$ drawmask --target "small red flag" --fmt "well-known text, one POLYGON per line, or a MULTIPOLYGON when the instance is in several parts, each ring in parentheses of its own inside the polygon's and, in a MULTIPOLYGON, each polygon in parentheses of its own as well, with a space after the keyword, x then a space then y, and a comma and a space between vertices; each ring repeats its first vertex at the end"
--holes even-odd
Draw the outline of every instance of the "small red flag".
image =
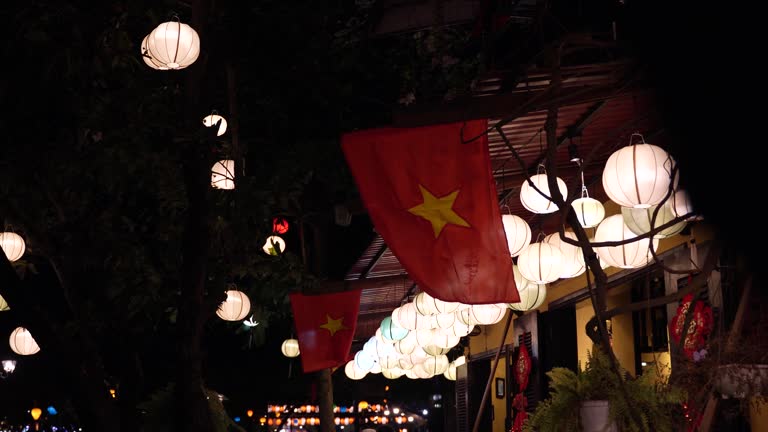
POLYGON ((327 368, 332 368, 345 363, 350 359, 350 349, 355 331, 360 303, 361 289, 318 295, 289 294, 297 332, 303 371, 307 373, 327 368))
POLYGON ((519 295, 515 286, 511 259, 499 209, 497 194, 491 172, 486 130, 488 123, 484 120, 415 128, 383 128, 345 134, 342 138, 342 147, 364 203, 377 230, 411 277, 429 294, 444 301, 457 301, 468 304, 505 303, 519 302, 519 295), (468 143, 462 143, 462 136, 473 137, 480 137, 468 143))

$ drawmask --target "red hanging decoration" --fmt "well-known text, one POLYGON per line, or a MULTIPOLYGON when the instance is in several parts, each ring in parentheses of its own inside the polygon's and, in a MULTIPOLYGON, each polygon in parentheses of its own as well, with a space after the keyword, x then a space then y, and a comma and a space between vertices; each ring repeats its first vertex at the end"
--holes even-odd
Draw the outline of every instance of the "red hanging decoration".
POLYGON ((692 306, 693 298, 693 294, 688 294, 682 300, 677 309, 676 315, 672 319, 670 323, 670 333, 673 340, 678 344, 684 332, 684 327, 686 316, 690 308, 693 307, 693 314, 688 327, 683 345, 683 353, 689 359, 694 359, 694 353, 703 348, 706 342, 706 336, 711 333, 713 326, 713 312, 711 306, 706 305, 703 301, 697 300, 692 306))
POLYGON ((289 223, 285 218, 279 217, 275 217, 273 220, 272 227, 273 233, 278 234, 284 234, 288 231, 289 227, 289 223))
POLYGON ((525 345, 521 343, 517 358, 514 365, 514 373, 519 389, 519 393, 515 395, 512 405, 516 413, 512 427, 510 432, 521 432, 523 429, 523 425, 527 418, 527 414, 526 410, 527 404, 527 400, 524 391, 528 384, 529 377, 531 370, 531 359, 528 351, 525 345))

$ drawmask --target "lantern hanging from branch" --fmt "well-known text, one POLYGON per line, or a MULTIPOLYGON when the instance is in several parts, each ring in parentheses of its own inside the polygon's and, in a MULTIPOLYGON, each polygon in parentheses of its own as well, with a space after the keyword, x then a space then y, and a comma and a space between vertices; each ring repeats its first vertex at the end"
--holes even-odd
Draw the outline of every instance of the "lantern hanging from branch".
POLYGON ((562 252, 558 248, 547 243, 537 242, 530 245, 519 255, 517 265, 522 276, 532 282, 539 284, 544 284, 552 282, 560 278, 562 271, 562 265, 563 259, 562 252))
POLYGON ((202 121, 204 126, 209 128, 214 126, 218 123, 219 124, 217 132, 217 136, 222 136, 226 132, 227 128, 227 121, 222 116, 218 115, 216 111, 214 111, 209 116, 204 117, 202 121))
POLYGON ((505 231, 508 246, 510 254, 513 257, 518 256, 523 249, 530 244, 531 238, 531 230, 527 222, 518 216, 509 214, 504 214, 502 218, 503 227, 505 231))
MULTIPOLYGON (((586 271, 586 266, 581 248, 565 242, 561 240, 559 233, 553 233, 544 238, 544 242, 556 247, 561 251, 563 257, 560 278, 570 278, 578 276, 586 271)), ((564 230, 565 237, 575 241, 578 239, 572 230, 564 230)))
MULTIPOLYGON (((669 199, 670 207, 675 217, 680 217, 690 213, 694 213, 694 209, 689 197, 688 193, 684 190, 680 189, 675 192, 669 199)), ((687 220, 696 219, 696 216, 692 216, 687 220)))
MULTIPOLYGON (((552 213, 558 210, 557 206, 552 202, 546 173, 534 175, 530 177, 530 181, 542 192, 540 193, 530 185, 529 181, 525 180, 521 186, 520 195, 521 202, 526 209, 534 213, 541 214, 545 214, 552 213)), ((567 188, 565 182, 557 176, 556 181, 559 190, 564 199, 567 198, 567 188)))
POLYGON ((277 236, 271 236, 266 239, 262 249, 267 254, 276 256, 282 254, 285 249, 286 245, 285 241, 281 237, 277 236))
POLYGON ((16 353, 20 355, 33 355, 40 351, 40 348, 28 330, 23 327, 18 327, 10 334, 9 342, 11 349, 16 353))
POLYGON ((300 355, 300 350, 298 340, 294 339, 287 339, 282 343, 281 350, 282 354, 289 358, 294 358, 300 355))
POLYGON ((10 308, 5 299, 1 296, 0 297, 0 312, 10 310, 10 308))
POLYGON ((188 25, 177 20, 163 23, 157 26, 145 39, 142 43, 141 49, 145 64, 155 69, 162 70, 174 70, 186 68, 195 62, 200 52, 200 40, 196 31, 188 25))
POLYGON ((228 321, 239 321, 246 317, 250 311, 250 301, 246 294, 237 290, 228 290, 226 293, 227 299, 220 304, 216 314, 222 319, 228 321))
MULTIPOLYGON (((656 216, 655 224, 652 226, 651 222, 655 211, 659 206, 655 205, 647 208, 634 208, 622 207, 621 210, 624 221, 627 227, 636 235, 641 235, 650 231, 654 227, 658 227, 671 221, 675 218, 670 205, 670 201, 666 201, 660 208, 656 216)), ((685 221, 682 221, 654 234, 654 238, 666 238, 677 234, 683 230, 686 225, 685 221)))
POLYGON ((8 260, 12 262, 16 261, 22 257, 25 251, 25 242, 21 236, 13 232, 2 232, 0 235, 0 247, 4 252, 8 260))
MULTIPOLYGON (((622 245, 616 246, 594 247, 601 261, 605 261, 610 266, 622 268, 637 268, 647 265, 652 259, 652 255, 649 250, 649 246, 653 247, 655 251, 659 243, 658 239, 641 238, 622 245)), ((617 214, 606 218, 596 229, 595 238, 595 242, 621 241, 635 239, 637 236, 625 225, 622 215, 617 214)))
POLYGON ((546 298, 547 288, 547 284, 539 284, 529 283, 525 288, 519 291, 520 298, 520 302, 516 303, 511 303, 508 305, 511 310, 524 312, 536 309, 542 305, 546 298))
MULTIPOLYGON (((638 135, 643 141, 639 144, 633 144, 618 150, 612 154, 607 161, 602 176, 602 181, 605 192, 611 200, 624 207, 641 208, 646 208, 660 203, 666 195, 672 181, 672 171, 675 165, 674 159, 664 150, 657 146, 645 143, 640 134, 633 134, 632 138, 638 135)), ((677 176, 674 180, 676 185, 677 176)))
POLYGON ((235 188, 235 164, 234 160, 220 160, 214 164, 211 170, 211 187, 218 189, 231 190, 235 188))

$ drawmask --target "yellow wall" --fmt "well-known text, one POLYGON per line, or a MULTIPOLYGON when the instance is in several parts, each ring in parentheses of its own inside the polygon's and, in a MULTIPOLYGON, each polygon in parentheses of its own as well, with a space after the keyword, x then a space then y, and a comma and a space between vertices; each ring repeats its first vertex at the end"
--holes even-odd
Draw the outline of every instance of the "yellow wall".
MULTIPOLYGON (((498 349, 503 333, 507 317, 505 316, 499 323, 488 326, 482 326, 482 334, 475 336, 469 338, 470 346, 469 350, 470 354, 478 354, 493 350, 494 353, 498 349)), ((505 399, 500 399, 495 397, 495 377, 506 378, 506 359, 503 353, 502 354, 492 384, 489 395, 494 411, 493 432, 506 432, 504 429, 504 424, 506 413, 506 404, 505 399)), ((512 322, 505 340, 505 345, 509 345, 513 343, 514 337, 514 325, 512 322)), ((493 357, 489 361, 492 371, 493 365, 493 357)))
MULTIPOLYGON (((502 358, 499 362, 497 370, 492 383, 491 393, 489 396, 492 402, 494 412, 493 427, 493 432, 506 432, 504 426, 505 426, 506 408, 506 397, 501 399, 496 397, 495 379, 498 378, 506 379, 505 371, 507 370, 506 365, 507 365, 506 358, 502 358)), ((505 395, 510 390, 505 388, 505 395)), ((493 367, 492 360, 491 361, 491 368, 493 367)))
MULTIPOLYGON (((632 315, 630 313, 613 317, 611 321, 613 339, 613 349, 621 366, 634 375, 635 371, 635 355, 633 334, 632 315)), ((588 352, 592 350, 592 342, 585 332, 586 324, 595 314, 590 300, 588 299, 576 304, 576 325, 578 358, 581 369, 586 366, 588 352)), ((611 290, 606 300, 608 308, 630 303, 630 290, 628 285, 622 285, 611 290)))

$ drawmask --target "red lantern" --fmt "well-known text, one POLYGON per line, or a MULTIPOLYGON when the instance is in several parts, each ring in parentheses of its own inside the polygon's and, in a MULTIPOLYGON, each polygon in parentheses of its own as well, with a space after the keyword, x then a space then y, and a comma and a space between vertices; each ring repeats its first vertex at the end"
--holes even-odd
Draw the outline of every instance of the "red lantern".
POLYGON ((280 234, 284 234, 288 231, 289 225, 288 221, 284 218, 280 217, 277 217, 273 218, 273 233, 280 234))

